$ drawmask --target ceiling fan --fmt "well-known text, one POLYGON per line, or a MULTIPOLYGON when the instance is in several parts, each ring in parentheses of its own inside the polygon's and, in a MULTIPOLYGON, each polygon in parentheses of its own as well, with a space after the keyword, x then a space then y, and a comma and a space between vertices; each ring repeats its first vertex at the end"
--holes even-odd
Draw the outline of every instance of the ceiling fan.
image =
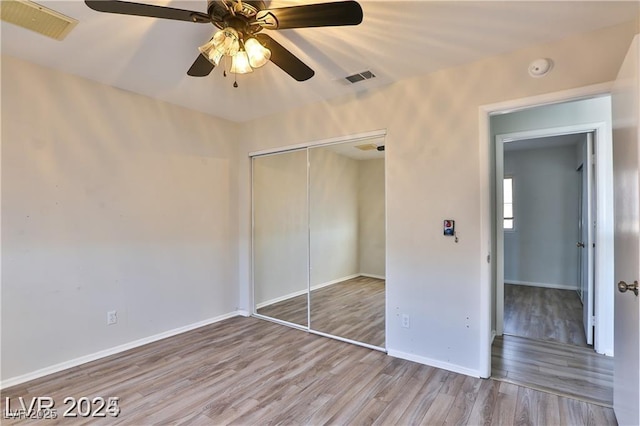
POLYGON ((208 0, 207 13, 146 4, 112 0, 84 0, 91 9, 102 12, 213 24, 218 30, 207 44, 199 47, 200 54, 187 72, 191 76, 207 76, 224 59, 231 57, 230 73, 243 74, 260 67, 270 60, 297 81, 306 81, 314 75, 314 71, 267 34, 260 32, 264 29, 275 30, 314 27, 356 25, 362 22, 363 14, 361 6, 354 0, 267 9, 264 1, 238 0, 208 0))

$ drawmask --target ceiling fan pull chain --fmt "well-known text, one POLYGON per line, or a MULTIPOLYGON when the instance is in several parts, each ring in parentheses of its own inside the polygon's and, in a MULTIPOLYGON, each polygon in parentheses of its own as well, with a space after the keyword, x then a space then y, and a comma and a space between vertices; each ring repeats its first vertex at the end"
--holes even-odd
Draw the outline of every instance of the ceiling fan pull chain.
POLYGON ((227 65, 227 58, 226 54, 223 58, 224 62, 223 69, 223 77, 226 77, 227 75, 226 69, 227 65))

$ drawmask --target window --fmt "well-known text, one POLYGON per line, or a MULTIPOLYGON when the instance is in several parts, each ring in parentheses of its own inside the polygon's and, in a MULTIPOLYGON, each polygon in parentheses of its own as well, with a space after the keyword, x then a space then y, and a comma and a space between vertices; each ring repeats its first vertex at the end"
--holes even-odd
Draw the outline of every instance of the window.
POLYGON ((513 177, 505 177, 503 187, 503 228, 506 230, 514 230, 514 220, 513 197, 513 177))

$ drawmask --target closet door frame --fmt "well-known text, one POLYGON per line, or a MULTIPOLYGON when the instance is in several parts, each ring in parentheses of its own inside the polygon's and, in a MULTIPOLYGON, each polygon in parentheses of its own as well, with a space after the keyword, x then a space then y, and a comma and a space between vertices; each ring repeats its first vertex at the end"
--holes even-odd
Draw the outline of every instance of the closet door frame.
MULTIPOLYGON (((312 329, 311 321, 310 262, 310 247, 311 241, 310 230, 310 194, 309 187, 310 183, 309 150, 315 148, 382 137, 386 139, 386 129, 373 131, 292 145, 251 152, 248 154, 251 161, 251 277, 252 310, 251 315, 255 317, 312 333, 318 335, 387 353, 386 348, 377 346, 312 329), (255 248, 254 244, 255 238, 254 181, 254 162, 256 158, 287 153, 288 152, 306 150, 306 175, 307 237, 306 267, 307 289, 307 325, 304 326, 257 313, 255 298, 255 248)), ((385 334, 388 327, 387 316, 385 311, 385 334)))

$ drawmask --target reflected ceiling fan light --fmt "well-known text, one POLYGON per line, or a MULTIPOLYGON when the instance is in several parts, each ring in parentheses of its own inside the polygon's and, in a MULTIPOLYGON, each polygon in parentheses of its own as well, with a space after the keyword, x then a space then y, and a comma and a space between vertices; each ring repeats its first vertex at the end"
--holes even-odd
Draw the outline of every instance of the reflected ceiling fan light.
POLYGON ((252 68, 258 68, 264 66, 269 60, 271 56, 271 51, 263 46, 259 41, 252 37, 248 39, 244 42, 245 49, 249 59, 249 63, 252 68))
POLYGON ((240 50, 232 59, 232 65, 230 71, 231 73, 242 74, 253 72, 253 70, 250 65, 248 56, 246 51, 240 50))

